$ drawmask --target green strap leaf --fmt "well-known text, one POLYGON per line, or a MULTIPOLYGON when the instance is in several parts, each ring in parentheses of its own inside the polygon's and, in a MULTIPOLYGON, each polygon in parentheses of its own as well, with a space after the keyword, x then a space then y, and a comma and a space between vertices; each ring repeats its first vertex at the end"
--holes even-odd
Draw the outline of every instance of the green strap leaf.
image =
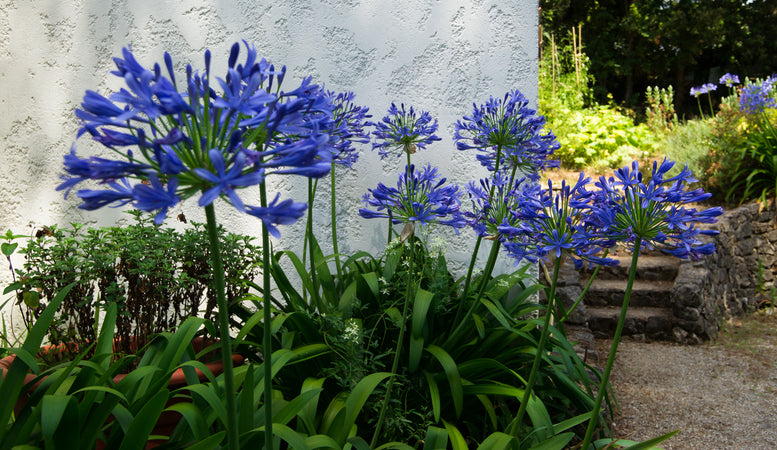
POLYGON ((424 441, 424 445, 423 450, 441 450, 447 449, 448 441, 448 433, 446 429, 433 426, 430 426, 427 430, 424 441))
POLYGON ((345 444, 349 433, 368 398, 373 392, 377 385, 392 375, 386 372, 377 372, 369 375, 360 380, 346 399, 344 403, 344 408, 340 410, 334 420, 331 429, 333 432, 328 434, 334 438, 338 443, 345 444))
POLYGON ((422 372, 427 382, 429 389, 430 397, 432 405, 435 422, 439 422, 441 414, 440 398, 440 394, 438 385, 432 374, 425 370, 422 372))
POLYGON ((409 363, 408 370, 412 373, 416 371, 420 362, 423 350, 424 340, 423 332, 426 325, 427 314, 432 301, 434 297, 434 293, 418 288, 414 303, 412 317, 409 356, 409 363))
POLYGON ((442 366, 449 384, 457 419, 461 415, 463 408, 463 388, 461 378, 457 367, 452 357, 443 349, 435 345, 430 345, 426 347, 426 351, 432 354, 442 366))
POLYGON ((166 389, 160 391, 155 395, 151 397, 147 403, 143 406, 134 418, 127 429, 119 450, 144 449, 151 433, 169 397, 169 393, 166 389))
POLYGON ((226 431, 221 431, 192 445, 187 447, 188 450, 214 450, 219 448, 219 444, 223 441, 226 431))
POLYGON ((78 450, 80 446, 79 437, 80 432, 78 408, 78 402, 75 397, 68 395, 63 396, 57 395, 45 395, 41 401, 41 416, 40 421, 41 433, 47 448, 58 449, 69 449, 78 450))
MULTIPOLYGON (((15 405, 16 400, 19 396, 30 366, 18 357, 10 366, 0 384, 0 424, 8 424, 15 405)), ((75 283, 71 283, 60 291, 45 308, 28 333, 22 348, 29 356, 37 352, 52 320, 60 305, 75 283)), ((0 445, 4 448, 13 444, 4 439, 10 428, 4 425, 0 429, 0 445)))
POLYGON ((568 444, 574 436, 574 433, 570 432, 557 435, 543 441, 538 444, 531 447, 530 450, 564 450, 568 444))
POLYGON ((479 450, 502 450, 510 448, 512 444, 516 439, 516 438, 510 435, 500 432, 494 432, 487 437, 477 448, 479 450))
POLYGON ((443 423, 448 433, 449 438, 450 438, 453 450, 468 450, 468 447, 466 441, 460 431, 453 425, 443 420, 443 423))

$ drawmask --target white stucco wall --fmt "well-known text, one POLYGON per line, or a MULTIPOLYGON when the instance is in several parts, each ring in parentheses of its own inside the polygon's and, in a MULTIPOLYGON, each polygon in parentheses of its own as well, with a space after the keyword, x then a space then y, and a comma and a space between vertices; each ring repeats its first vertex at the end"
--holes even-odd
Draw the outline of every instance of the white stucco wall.
MULTIPOLYGON (((119 79, 107 73, 114 68, 111 58, 130 44, 138 60, 147 67, 162 60, 163 51, 169 51, 182 75, 186 62, 201 70, 204 49, 212 49, 214 74, 222 74, 231 44, 243 38, 274 64, 288 66, 288 86, 308 75, 335 91, 354 90, 360 103, 370 107, 374 121, 381 118, 392 101, 429 111, 439 120, 441 141, 414 155, 415 164, 437 164, 450 180, 463 184, 484 174, 471 152, 457 152, 451 138, 455 121, 471 111, 473 105, 518 87, 536 105, 537 91, 537 0, 286 0, 272 3, 247 0, 0 0, 0 136, 3 146, 0 152, 0 229, 29 234, 43 224, 79 222, 110 226, 122 217, 120 210, 81 211, 74 195, 66 201, 55 191, 64 158, 79 128, 73 113, 87 88, 106 94, 120 87, 119 79)), ((361 219, 357 214, 361 196, 380 181, 394 185, 401 159, 383 161, 366 146, 353 172, 340 172, 338 229, 342 251, 366 250, 378 254, 386 239, 385 221, 361 219)), ((460 237, 444 229, 450 244, 449 257, 459 271, 467 262, 474 240, 471 230, 463 230, 460 237)), ((239 215, 222 203, 216 213, 229 230, 258 235, 259 222, 247 215, 239 215)), ((282 228, 284 239, 275 245, 297 247, 301 241, 301 225, 282 228)), ((303 183, 293 179, 277 185, 298 201, 304 201, 303 183)), ((316 217, 321 241, 328 241, 329 225, 325 208, 316 217)), ((77 143, 81 157, 103 151, 85 138, 77 143)), ((189 219, 205 221, 192 200, 182 208, 189 219)), ((321 186, 321 206, 328 207, 328 190, 321 186)), ((0 267, 0 281, 9 280, 7 267, 0 267)), ((174 225, 177 210, 172 212, 167 223, 174 225)))

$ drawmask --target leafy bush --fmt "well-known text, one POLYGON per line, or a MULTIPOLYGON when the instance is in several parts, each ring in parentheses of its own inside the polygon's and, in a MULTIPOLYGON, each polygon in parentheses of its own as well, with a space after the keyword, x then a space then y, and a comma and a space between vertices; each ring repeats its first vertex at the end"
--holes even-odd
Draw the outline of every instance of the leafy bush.
MULTIPOLYGON (((215 303, 207 238, 203 225, 197 224, 181 233, 152 225, 149 219, 135 213, 136 223, 130 226, 93 229, 75 223, 71 228, 46 227, 20 251, 26 258, 22 269, 17 269, 18 280, 5 290, 15 289, 26 322, 29 326, 36 320, 51 299, 68 284, 76 283, 63 301, 49 329, 48 338, 52 345, 76 343, 80 346, 96 341, 95 318, 111 304, 119 305, 116 323, 117 352, 129 354, 145 345, 151 335, 175 329, 185 318, 200 314, 202 300, 206 300, 204 311, 206 319, 211 316, 215 303)), ((252 238, 225 232, 222 227, 218 232, 222 241, 229 298, 234 299, 248 291, 248 283, 257 275, 259 251, 252 243, 252 238)), ((73 348, 71 354, 77 354, 79 350, 73 348)))
MULTIPOLYGON (((492 433, 504 430, 513 418, 523 391, 514 387, 528 377, 540 332, 539 321, 530 314, 542 307, 529 299, 541 286, 532 283, 523 270, 489 280, 473 279, 473 286, 486 281, 485 295, 470 317, 463 320, 461 328, 455 326, 458 309, 468 309, 476 300, 474 296, 462 299, 461 286, 463 281, 450 276, 444 255, 430 253, 422 242, 413 237, 404 244, 394 241, 380 260, 364 253, 345 262, 342 278, 328 272, 327 261, 316 248, 317 274, 322 277, 322 302, 317 306, 306 302, 304 288, 314 286, 304 265, 296 264, 303 291, 286 282, 277 258, 297 258, 290 252, 277 253, 272 274, 280 287, 276 304, 282 310, 274 326, 277 330, 274 348, 303 349, 324 347, 326 351, 283 368, 278 377, 279 389, 290 397, 315 380, 326 388, 320 397, 327 403, 353 388, 368 375, 389 369, 397 341, 402 318, 401 309, 410 276, 409 267, 416 267, 420 288, 411 303, 396 384, 380 442, 397 441, 412 445, 422 443, 430 427, 442 421, 455 428, 468 440, 481 443, 492 433)), ((593 403, 590 369, 576 354, 562 332, 554 328, 553 338, 549 340, 535 391, 539 401, 532 401, 531 423, 556 424, 588 411, 593 403)), ((359 436, 368 437, 375 428, 386 387, 381 385, 366 402, 357 421, 359 436)), ((526 444, 551 437, 553 431, 539 430, 533 435, 528 422, 519 436, 525 436, 526 444)), ((247 305, 237 303, 234 312, 243 330, 252 315, 247 305)), ((262 332, 259 325, 248 334, 248 342, 258 342, 262 332)), ((317 420, 324 420, 326 411, 320 409, 317 420)))
MULTIPOLYGON (((674 127, 664 136, 659 145, 660 150, 668 159, 685 162, 694 174, 699 174, 700 180, 708 167, 710 151, 714 148, 715 137, 713 133, 717 126, 714 121, 698 120, 691 120, 674 127)), ((683 167, 678 165, 669 173, 674 176, 683 167)))
POLYGON ((658 147, 656 137, 645 124, 635 125, 632 119, 615 108, 601 105, 579 110, 559 110, 556 118, 549 126, 557 135, 561 148, 554 153, 562 163, 575 168, 590 167, 596 170, 618 167, 631 160, 644 158, 653 154, 658 147))
POLYGON ((663 134, 678 126, 678 119, 674 107, 674 91, 672 86, 665 88, 660 88, 656 86, 649 86, 646 91, 646 98, 648 105, 646 109, 646 124, 651 130, 658 135, 663 134))
MULTIPOLYGON (((539 109, 546 119, 548 128, 556 135, 561 148, 555 152, 555 156, 566 166, 574 168, 590 167, 596 171, 618 167, 632 160, 652 155, 657 148, 657 139, 650 128, 643 124, 635 125, 634 120, 613 106, 598 105, 594 102, 589 85, 594 81, 588 73, 589 60, 583 55, 578 75, 571 71, 571 50, 563 47, 559 52, 558 73, 551 74, 550 54, 546 50, 540 70, 539 109)), ((657 93, 658 108, 667 109, 666 92, 657 93)), ((663 110, 662 116, 669 113, 663 110)))

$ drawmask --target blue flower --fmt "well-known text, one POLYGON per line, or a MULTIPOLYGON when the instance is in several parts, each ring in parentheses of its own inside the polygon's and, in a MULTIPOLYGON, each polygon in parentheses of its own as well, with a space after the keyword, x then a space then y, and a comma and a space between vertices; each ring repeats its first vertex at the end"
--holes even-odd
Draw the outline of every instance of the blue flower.
POLYGON ((209 152, 211 162, 216 172, 215 174, 207 170, 200 168, 195 168, 194 171, 199 177, 209 182, 213 187, 204 192, 197 204, 201 207, 209 205, 217 198, 222 195, 226 195, 234 207, 241 211, 245 210, 243 202, 234 191, 233 187, 242 187, 256 185, 260 184, 264 179, 264 175, 263 170, 253 171, 243 175, 246 157, 244 153, 239 153, 235 156, 234 161, 228 172, 226 163, 221 152, 216 149, 211 149, 209 152))
POLYGON ((334 106, 332 134, 336 139, 334 146, 334 162, 352 169, 352 164, 358 160, 359 152, 354 148, 353 143, 369 143, 369 132, 365 128, 365 119, 372 117, 368 114, 369 108, 362 106, 358 106, 353 102, 355 95, 351 92, 336 93, 329 91, 326 95, 334 106))
POLYGON ((263 224, 267 229, 270 235, 280 239, 280 233, 275 225, 289 225, 294 223, 303 216, 307 209, 306 203, 293 202, 290 198, 278 203, 280 195, 279 192, 267 207, 246 206, 246 212, 262 220, 263 224))
POLYGON ((167 186, 164 186, 155 173, 149 176, 150 185, 142 184, 137 184, 133 189, 134 206, 138 209, 144 211, 158 211, 154 221, 157 224, 161 224, 165 217, 168 209, 180 202, 180 198, 176 193, 178 186, 178 179, 174 177, 167 179, 167 186))
POLYGON ((577 182, 572 187, 563 180, 559 189, 554 189, 552 182, 548 182, 547 189, 541 189, 535 184, 525 186, 516 193, 516 201, 526 206, 522 217, 523 222, 518 233, 504 244, 508 254, 516 259, 516 264, 523 258, 531 260, 536 257, 546 257, 551 254, 558 258, 567 255, 571 256, 578 267, 584 260, 591 264, 614 265, 618 262, 602 255, 604 249, 612 247, 615 243, 595 221, 590 220, 591 211, 595 209, 593 193, 586 188, 591 180, 581 173, 577 182))
POLYGON ((106 185, 112 189, 92 190, 80 190, 76 193, 84 202, 78 206, 80 209, 89 210, 95 210, 105 206, 120 207, 134 200, 135 196, 132 188, 127 182, 125 178, 121 180, 108 182, 106 185))
MULTIPOLYGON (((536 214, 536 204, 532 204, 531 201, 521 201, 519 191, 526 178, 512 181, 502 173, 498 172, 491 178, 481 179, 478 183, 470 182, 466 187, 473 208, 465 213, 469 224, 478 235, 486 239, 499 241, 505 243, 522 234, 526 231, 526 220, 536 214)), ((527 183, 527 189, 536 189, 536 185, 527 183)))
POLYGON ((441 139, 435 134, 438 128, 437 120, 432 118, 428 112, 422 110, 418 115, 412 106, 408 111, 402 103, 398 109, 393 102, 386 115, 379 123, 369 122, 365 124, 376 128, 371 134, 378 140, 372 144, 373 148, 378 150, 382 159, 394 151, 398 151, 397 156, 401 156, 404 153, 413 153, 418 149, 425 149, 428 144, 441 139))
POLYGON ((715 231, 696 229, 696 223, 713 223, 723 211, 718 207, 698 211, 694 208, 685 206, 705 200, 711 195, 700 189, 689 190, 687 186, 696 181, 688 169, 673 177, 666 177, 667 172, 674 166, 673 162, 665 159, 660 165, 654 162, 649 182, 643 180, 637 163, 633 163, 631 172, 626 167, 618 172, 619 179, 601 177, 595 186, 600 189, 593 192, 597 200, 592 204, 591 221, 601 228, 608 237, 633 247, 639 237, 642 244, 640 248, 631 250, 658 249, 679 257, 697 259, 702 255, 714 252, 714 245, 705 243, 697 238, 701 235, 715 234, 715 231))
POLYGON ((503 99, 490 98, 488 102, 480 106, 474 105, 473 113, 456 122, 454 139, 459 150, 475 149, 481 153, 476 156, 482 165, 493 171, 497 169, 509 171, 519 168, 528 174, 534 174, 549 167, 555 167, 559 162, 547 160, 559 146, 554 135, 549 132, 543 134, 545 123, 544 117, 536 115, 536 111, 528 107, 528 101, 517 89, 506 93, 503 99))
POLYGON ((697 87, 692 87, 690 90, 690 94, 695 97, 699 97, 700 95, 709 93, 716 90, 717 86, 711 83, 707 83, 697 87))
POLYGON ((774 83, 777 79, 777 74, 759 83, 752 83, 743 87, 740 96, 740 110, 749 114, 755 114, 763 112, 771 108, 777 108, 777 102, 773 90, 774 83))
POLYGON ((719 84, 725 85, 729 87, 731 87, 736 84, 740 83, 739 77, 737 75, 729 73, 724 74, 719 80, 719 84))
POLYGON ((391 218, 394 223, 417 223, 421 225, 436 223, 450 226, 456 229, 464 227, 466 222, 459 212, 461 194, 456 185, 445 185, 446 179, 439 177, 438 170, 428 165, 418 172, 413 164, 405 167, 405 172, 400 175, 396 188, 388 187, 381 183, 374 189, 370 189, 368 194, 363 197, 367 208, 361 208, 358 213, 364 218, 391 218), (375 210, 367 209, 374 206, 375 210))
POLYGON ((232 45, 225 77, 212 84, 210 51, 205 52, 205 71, 200 73, 187 66, 185 80, 178 91, 171 56, 164 53, 165 74, 156 64, 151 71, 142 66, 128 48, 123 49, 121 57, 114 58, 116 70, 111 73, 123 79, 124 87, 107 96, 88 90, 76 113, 81 125, 78 136, 88 133, 94 140, 120 154, 118 148, 126 149, 123 157, 115 159, 96 157, 82 158, 76 155, 75 146, 64 159, 65 173, 57 190, 65 190, 65 196, 77 185, 88 180, 95 181, 108 189, 81 189, 76 192, 83 202, 81 208, 91 210, 106 206, 121 206, 131 202, 140 210, 158 212, 154 221, 162 221, 170 207, 192 196, 200 195, 199 206, 209 206, 217 197, 224 197, 237 209, 259 216, 267 227, 277 231, 273 224, 286 224, 298 217, 298 204, 289 201, 277 202, 265 209, 247 208, 238 194, 239 189, 262 184, 269 174, 294 174, 313 177, 325 176, 331 169, 333 147, 341 144, 341 137, 332 137, 335 104, 308 77, 299 86, 285 93, 280 89, 287 69, 277 70, 264 59, 257 58, 256 49, 245 42, 246 54, 245 63, 237 64, 240 44, 232 45))

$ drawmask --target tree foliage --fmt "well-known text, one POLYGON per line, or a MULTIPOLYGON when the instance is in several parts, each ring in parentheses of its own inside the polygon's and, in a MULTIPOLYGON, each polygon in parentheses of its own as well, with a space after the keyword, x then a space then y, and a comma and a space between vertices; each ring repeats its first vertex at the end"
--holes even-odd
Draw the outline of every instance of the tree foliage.
POLYGON ((590 72, 596 80, 595 91, 600 99, 610 92, 616 101, 631 105, 642 101, 641 94, 649 86, 674 86, 677 93, 676 101, 680 112, 688 113, 694 104, 687 102, 689 88, 709 81, 717 82, 718 77, 728 72, 751 77, 768 76, 777 70, 777 2, 769 0, 540 0, 542 28, 545 34, 553 33, 561 39, 570 34, 571 27, 582 24, 584 51, 591 60, 590 72))

